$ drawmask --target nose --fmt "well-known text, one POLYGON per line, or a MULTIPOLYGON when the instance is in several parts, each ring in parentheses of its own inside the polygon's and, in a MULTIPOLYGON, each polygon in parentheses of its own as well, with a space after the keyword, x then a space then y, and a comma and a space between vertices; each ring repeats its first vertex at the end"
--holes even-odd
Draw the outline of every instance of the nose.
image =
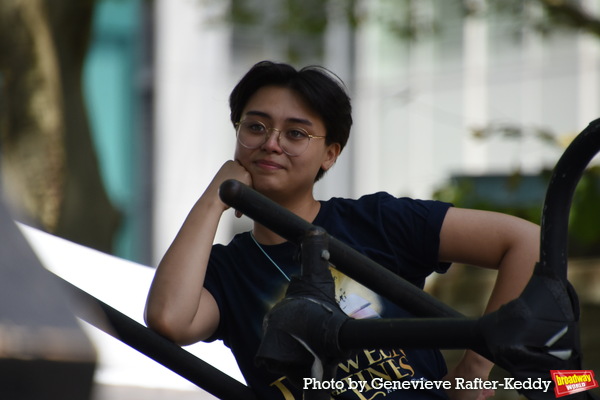
POLYGON ((265 141, 261 147, 266 151, 279 153, 283 152, 280 146, 279 141, 281 131, 275 128, 270 128, 267 133, 265 141))

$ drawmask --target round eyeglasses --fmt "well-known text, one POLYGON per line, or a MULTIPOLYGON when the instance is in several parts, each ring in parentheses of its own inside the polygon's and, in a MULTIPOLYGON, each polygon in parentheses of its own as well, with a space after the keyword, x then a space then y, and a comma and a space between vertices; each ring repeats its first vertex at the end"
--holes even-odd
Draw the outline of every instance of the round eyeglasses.
POLYGON ((238 141, 243 147, 250 149, 255 149, 260 147, 267 142, 271 131, 278 132, 278 143, 284 153, 290 156, 299 156, 307 149, 311 139, 323 139, 327 136, 317 136, 309 134, 304 128, 293 126, 287 127, 281 130, 274 128, 270 128, 258 120, 246 119, 236 123, 236 133, 238 141))

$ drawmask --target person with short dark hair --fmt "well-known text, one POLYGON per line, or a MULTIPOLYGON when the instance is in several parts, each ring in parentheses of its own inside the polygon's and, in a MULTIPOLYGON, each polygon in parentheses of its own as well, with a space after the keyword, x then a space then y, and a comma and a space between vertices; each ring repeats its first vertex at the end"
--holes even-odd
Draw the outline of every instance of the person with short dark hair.
MULTIPOLYGON (((499 270, 486 312, 492 311, 519 295, 529 280, 538 257, 539 227, 522 219, 498 213, 463 209, 438 201, 398 198, 383 192, 363 196, 358 199, 333 198, 326 201, 315 200, 313 193, 314 184, 333 166, 348 141, 352 122, 350 99, 341 80, 323 67, 308 67, 298 70, 289 65, 265 61, 254 65, 234 88, 230 96, 231 119, 237 138, 234 159, 225 162, 194 206, 158 267, 148 296, 145 315, 148 326, 180 345, 220 339, 231 349, 246 381, 260 399, 302 399, 302 391, 287 379, 255 365, 254 358, 261 340, 263 318, 270 308, 282 298, 291 276, 299 274, 298 247, 255 221, 251 231, 235 235, 228 245, 213 244, 220 218, 229 207, 220 200, 218 193, 221 183, 228 179, 235 179, 251 187, 306 220, 325 229, 331 235, 421 288, 431 272, 445 273, 453 261, 499 270)), ((383 381, 439 381, 456 377, 487 379, 492 363, 472 351, 466 351, 462 361, 449 373, 440 351, 427 349, 404 349, 400 347, 393 349, 368 349, 357 351, 338 365, 336 382, 360 381, 366 384, 357 388, 342 385, 332 391, 332 397, 338 399, 443 399, 447 398, 480 399, 488 397, 491 393, 479 390, 457 392, 440 389, 388 390, 371 383, 383 381)), ((352 318, 403 318, 412 315, 336 270, 331 269, 336 285, 336 299, 343 311, 352 318)))

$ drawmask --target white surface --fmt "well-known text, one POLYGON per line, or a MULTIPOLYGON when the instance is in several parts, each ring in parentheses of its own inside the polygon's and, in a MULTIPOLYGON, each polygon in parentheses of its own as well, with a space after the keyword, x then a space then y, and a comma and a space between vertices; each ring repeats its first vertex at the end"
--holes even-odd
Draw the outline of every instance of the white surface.
MULTIPOLYGON (((146 297, 154 273, 153 269, 90 249, 26 226, 18 225, 45 267, 90 294, 135 320, 143 324, 143 311, 146 297)), ((193 384, 142 354, 92 326, 81 322, 96 348, 98 355, 98 362, 95 381, 100 384, 133 386, 187 390, 199 390, 193 384)), ((200 343, 185 348, 189 351, 237 380, 244 382, 233 357, 228 349, 220 342, 200 343)))

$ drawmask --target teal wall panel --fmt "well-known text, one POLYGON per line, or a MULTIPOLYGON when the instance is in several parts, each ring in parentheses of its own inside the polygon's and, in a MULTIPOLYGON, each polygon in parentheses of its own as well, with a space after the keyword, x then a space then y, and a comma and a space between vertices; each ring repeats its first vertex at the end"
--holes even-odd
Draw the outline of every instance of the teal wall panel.
POLYGON ((141 21, 141 0, 99 0, 96 6, 92 30, 92 37, 84 72, 84 85, 93 139, 97 151, 101 172, 109 197, 122 214, 123 220, 114 244, 114 253, 118 256, 140 262, 142 257, 139 232, 136 228, 140 219, 145 217, 144 212, 138 207, 140 192, 140 182, 144 173, 140 166, 140 149, 144 148, 140 142, 143 138, 140 132, 139 116, 139 79, 142 40, 140 27, 141 21))

